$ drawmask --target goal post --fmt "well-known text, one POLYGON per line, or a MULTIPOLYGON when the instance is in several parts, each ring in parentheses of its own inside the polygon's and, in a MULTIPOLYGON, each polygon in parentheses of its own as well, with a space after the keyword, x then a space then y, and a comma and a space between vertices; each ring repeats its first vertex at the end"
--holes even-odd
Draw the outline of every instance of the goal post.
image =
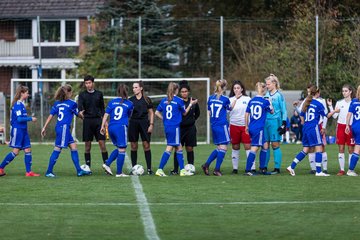
MULTIPOLYGON (((206 101, 210 95, 210 79, 206 77, 200 78, 153 78, 105 79, 95 79, 95 88, 103 92, 105 103, 117 96, 116 91, 118 84, 122 83, 127 85, 129 89, 128 95, 132 97, 132 84, 141 80, 144 84, 144 93, 152 99, 155 111, 157 106, 162 98, 166 96, 167 87, 169 82, 173 82, 178 83, 183 80, 188 81, 191 91, 191 97, 197 98, 201 113, 199 118, 196 123, 198 135, 198 144, 206 144, 210 143, 210 120, 207 111, 206 101)), ((83 86, 83 79, 23 79, 13 78, 11 81, 11 102, 15 94, 16 88, 19 84, 26 85, 30 88, 31 96, 27 104, 27 110, 29 115, 35 116, 39 119, 36 123, 32 123, 28 125, 29 130, 32 141, 37 142, 51 142, 55 137, 55 133, 51 133, 52 131, 48 131, 48 135, 43 140, 40 135, 41 126, 41 122, 45 122, 54 101, 53 97, 56 90, 60 85, 69 84, 73 86, 73 94, 72 99, 75 101, 78 94, 85 89, 83 86), (39 98, 38 86, 41 81, 43 85, 43 98, 39 98), (39 99, 43 99, 42 103, 39 99)), ((151 143, 164 143, 165 139, 162 121, 156 118, 151 143)), ((81 139, 82 125, 81 120, 74 120, 72 133, 76 139, 81 139)), ((54 126, 56 121, 52 121, 49 127, 49 130, 54 126)))

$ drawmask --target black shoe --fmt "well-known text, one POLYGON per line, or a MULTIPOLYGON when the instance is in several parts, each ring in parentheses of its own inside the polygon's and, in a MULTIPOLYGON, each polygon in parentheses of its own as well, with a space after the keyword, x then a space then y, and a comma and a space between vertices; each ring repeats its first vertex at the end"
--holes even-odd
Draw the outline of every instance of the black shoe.
POLYGON ((328 171, 326 170, 321 171, 326 174, 328 174, 328 171))
POLYGON ((170 175, 178 175, 179 174, 178 171, 172 170, 171 172, 170 170, 170 175))
POLYGON ((256 173, 258 172, 254 169, 252 169, 251 171, 252 173, 256 173))
POLYGON ((271 172, 266 172, 268 171, 264 168, 260 168, 258 172, 257 171, 258 174, 267 175, 271 175, 271 172))
POLYGON ((147 170, 148 175, 154 175, 154 172, 150 169, 147 170))
POLYGON ((218 176, 222 176, 222 174, 220 170, 215 170, 213 173, 213 175, 218 176))
POLYGON ((317 172, 315 170, 311 170, 310 169, 309 174, 313 174, 313 175, 317 172))
POLYGON ((205 164, 204 164, 201 166, 203 170, 205 175, 209 175, 209 167, 205 164))
POLYGON ((271 176, 272 175, 280 174, 280 169, 276 168, 274 168, 275 169, 271 172, 271 176))
POLYGON ((233 169, 232 172, 232 174, 238 174, 238 170, 237 169, 233 169))

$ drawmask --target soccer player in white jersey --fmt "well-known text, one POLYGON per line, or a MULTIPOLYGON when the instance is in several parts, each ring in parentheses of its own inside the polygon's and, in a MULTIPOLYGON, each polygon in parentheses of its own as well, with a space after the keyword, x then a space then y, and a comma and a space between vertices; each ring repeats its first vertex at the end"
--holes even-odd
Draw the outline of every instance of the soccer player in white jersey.
MULTIPOLYGON (((336 135, 336 142, 339 148, 338 159, 340 167, 340 170, 337 175, 340 176, 345 175, 345 153, 344 155, 345 147, 345 143, 348 147, 349 158, 349 165, 350 163, 351 156, 353 152, 355 143, 351 131, 347 133, 345 132, 346 124, 346 118, 352 98, 354 98, 355 91, 353 87, 349 84, 345 84, 342 88, 342 94, 344 98, 336 102, 335 109, 336 110, 338 109, 339 112, 334 114, 332 118, 338 118, 337 124, 336 135)), ((331 112, 333 110, 332 101, 331 99, 326 100, 331 112)), ((352 121, 349 122, 351 127, 352 121)))
MULTIPOLYGON (((229 95, 231 104, 233 107, 232 112, 231 110, 229 114, 230 128, 230 134, 232 146, 232 163, 233 169, 232 174, 238 174, 238 168, 240 148, 240 143, 242 143, 246 152, 246 156, 248 156, 250 149, 250 145, 251 141, 250 136, 245 130, 245 115, 246 109, 251 98, 246 95, 246 91, 245 87, 241 81, 237 80, 233 82, 229 95)), ((255 170, 255 160, 252 169, 255 170)))

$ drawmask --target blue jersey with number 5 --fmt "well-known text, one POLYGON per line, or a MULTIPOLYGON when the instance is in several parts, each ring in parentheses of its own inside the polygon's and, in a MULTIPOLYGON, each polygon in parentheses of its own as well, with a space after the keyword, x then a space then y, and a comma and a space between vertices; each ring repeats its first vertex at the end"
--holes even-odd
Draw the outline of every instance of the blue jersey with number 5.
POLYGON ((119 97, 114 99, 109 102, 106 108, 105 112, 110 115, 110 119, 109 126, 112 125, 116 124, 123 125, 128 125, 128 120, 131 115, 133 108, 133 103, 127 99, 123 99, 119 97))
POLYGON ((212 126, 228 124, 227 117, 227 110, 231 110, 230 103, 230 101, 228 97, 221 95, 219 99, 217 99, 217 95, 215 94, 210 96, 207 103, 208 109, 210 113, 210 121, 212 126))
POLYGON ((184 101, 180 98, 176 96, 174 96, 174 97, 170 103, 169 105, 168 100, 167 98, 163 98, 157 108, 157 111, 162 113, 163 119, 164 127, 169 126, 179 126, 182 120, 182 115, 185 111, 185 106, 184 101))
POLYGON ((76 102, 70 99, 63 101, 56 101, 53 106, 49 113, 52 115, 57 115, 57 122, 56 126, 61 126, 66 125, 70 126, 71 125, 74 114, 77 116, 78 115, 78 111, 77 104, 76 102))
POLYGON ((310 102, 310 104, 306 112, 301 112, 300 116, 304 117, 304 123, 303 128, 312 128, 318 125, 319 123, 320 117, 322 116, 326 117, 324 106, 318 100, 314 99, 310 102))
POLYGON ((267 115, 265 114, 272 111, 269 100, 264 99, 262 96, 256 96, 250 100, 247 107, 246 112, 250 114, 250 117, 249 130, 264 128, 267 115))
POLYGON ((349 110, 353 115, 353 122, 351 128, 356 130, 360 130, 360 100, 355 98, 355 100, 354 98, 350 104, 349 109, 349 110))

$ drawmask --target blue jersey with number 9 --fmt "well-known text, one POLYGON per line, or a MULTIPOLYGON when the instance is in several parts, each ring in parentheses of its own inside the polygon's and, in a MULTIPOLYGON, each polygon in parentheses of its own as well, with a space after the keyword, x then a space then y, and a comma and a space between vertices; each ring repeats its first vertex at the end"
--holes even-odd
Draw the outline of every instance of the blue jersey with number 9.
POLYGON ((185 106, 184 101, 180 98, 176 96, 174 96, 174 97, 170 103, 169 103, 167 98, 163 98, 157 108, 157 111, 162 113, 163 119, 164 127, 169 126, 179 126, 182 120, 182 115, 185 111, 185 106))
POLYGON ((53 106, 49 113, 52 115, 57 115, 57 122, 56 126, 61 126, 66 125, 70 126, 71 125, 74 114, 77 116, 78 115, 78 111, 77 104, 76 102, 70 99, 63 101, 56 101, 53 106))
POLYGON ((109 102, 106 108, 105 112, 110 115, 110 119, 109 126, 114 124, 125 125, 127 126, 129 117, 131 115, 133 108, 133 103, 130 101, 126 99, 122 99, 121 97, 113 99, 109 102))
POLYGON ((250 119, 249 128, 250 130, 264 128, 266 119, 266 114, 267 112, 271 112, 270 101, 261 96, 255 96, 254 98, 250 100, 247 107, 246 112, 250 114, 250 119))
POLYGON ((326 116, 324 106, 318 100, 314 99, 310 102, 310 104, 306 112, 301 112, 300 117, 301 115, 304 119, 304 123, 303 128, 312 128, 318 125, 321 116, 326 116))
POLYGON ((359 99, 355 99, 357 98, 353 99, 351 103, 350 102, 349 110, 353 115, 353 122, 351 127, 353 131, 356 130, 360 130, 360 103, 359 99))

